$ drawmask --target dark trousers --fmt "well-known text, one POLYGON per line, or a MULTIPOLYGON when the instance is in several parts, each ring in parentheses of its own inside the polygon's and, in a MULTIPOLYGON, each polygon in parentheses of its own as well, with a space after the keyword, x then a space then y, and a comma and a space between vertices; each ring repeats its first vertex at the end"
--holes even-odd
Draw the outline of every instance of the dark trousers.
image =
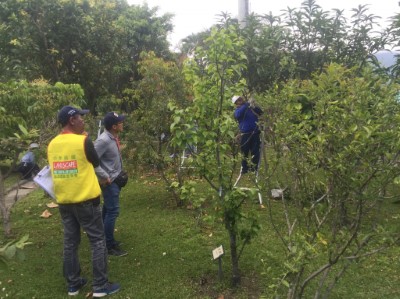
POLYGON ((102 212, 102 218, 104 223, 104 227, 106 243, 108 249, 112 248, 116 245, 116 241, 114 237, 114 232, 117 218, 119 214, 120 209, 119 200, 120 189, 117 184, 113 182, 113 183, 109 185, 102 188, 102 190, 104 201, 102 212))
POLYGON ((101 209, 99 202, 90 199, 89 201, 77 204, 60 204, 59 209, 64 229, 64 242, 63 263, 64 275, 67 281, 69 287, 74 287, 78 286, 81 280, 81 269, 79 259, 78 249, 81 239, 81 228, 85 231, 90 243, 92 254, 93 290, 103 289, 108 280, 107 275, 107 255, 101 209))
POLYGON ((28 179, 35 176, 40 170, 38 165, 34 163, 26 162, 22 162, 18 165, 17 170, 20 174, 21 172, 22 178, 23 179, 28 179))
POLYGON ((257 171, 259 166, 260 158, 260 147, 261 143, 260 138, 260 132, 253 132, 249 133, 242 133, 241 140, 241 151, 243 156, 242 163, 242 168, 241 172, 246 174, 249 170, 252 171, 257 171), (252 161, 249 166, 248 160, 252 161), (251 155, 249 159, 250 153, 251 155))

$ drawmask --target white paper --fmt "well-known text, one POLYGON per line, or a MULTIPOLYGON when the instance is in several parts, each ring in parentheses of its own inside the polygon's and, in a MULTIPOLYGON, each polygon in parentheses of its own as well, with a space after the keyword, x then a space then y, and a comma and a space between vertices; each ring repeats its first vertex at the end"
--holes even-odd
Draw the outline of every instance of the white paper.
POLYGON ((51 174, 51 170, 49 165, 46 165, 33 179, 35 183, 36 183, 43 189, 55 200, 55 196, 53 186, 53 182, 51 174))
POLYGON ((224 254, 223 246, 222 245, 216 248, 212 251, 213 255, 213 258, 214 260, 220 257, 224 254))

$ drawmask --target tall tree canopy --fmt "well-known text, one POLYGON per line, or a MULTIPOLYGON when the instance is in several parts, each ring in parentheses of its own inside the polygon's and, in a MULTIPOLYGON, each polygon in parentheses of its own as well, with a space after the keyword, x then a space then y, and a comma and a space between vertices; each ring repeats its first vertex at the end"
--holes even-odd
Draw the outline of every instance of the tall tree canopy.
POLYGON ((94 109, 99 98, 106 98, 111 94, 118 96, 122 95, 122 90, 128 86, 132 80, 138 80, 137 63, 141 52, 153 50, 158 56, 167 57, 171 54, 168 48, 167 35, 172 29, 171 19, 172 15, 157 16, 157 8, 149 9, 148 5, 138 6, 129 6, 125 0, 57 0, 51 1, 39 0, 5 1, 0 3, 0 54, 0 80, 4 81, 20 79, 32 80, 42 77, 50 82, 77 83, 83 87, 90 108, 94 109))
MULTIPOLYGON (((236 24, 238 32, 245 40, 244 48, 247 59, 247 69, 240 74, 246 78, 250 90, 260 92, 268 90, 277 83, 282 84, 291 78, 309 79, 314 72, 321 72, 328 63, 337 63, 350 67, 361 67, 371 60, 371 55, 377 51, 391 46, 397 40, 398 32, 389 33, 389 28, 380 28, 377 21, 380 17, 369 13, 367 5, 360 5, 352 10, 350 18, 346 18, 343 10, 335 9, 329 12, 324 10, 315 0, 304 0, 299 8, 288 8, 279 17, 271 14, 263 15, 252 14, 248 17, 246 26, 240 30, 237 20, 231 19, 228 15, 224 15, 217 27, 226 26, 230 24, 236 24)), ((197 46, 202 46, 206 38, 211 34, 208 30, 183 40, 182 51, 186 53, 192 53, 197 46)))

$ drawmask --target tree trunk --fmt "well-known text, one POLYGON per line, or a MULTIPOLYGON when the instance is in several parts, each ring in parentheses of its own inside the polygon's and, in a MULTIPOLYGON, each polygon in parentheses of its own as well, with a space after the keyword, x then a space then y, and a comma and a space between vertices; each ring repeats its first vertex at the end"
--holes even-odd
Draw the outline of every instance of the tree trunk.
POLYGON ((6 198, 4 182, 3 176, 0 170, 0 210, 2 217, 3 223, 3 227, 5 236, 9 236, 11 233, 10 216, 10 212, 9 214, 10 209, 8 209, 6 202, 6 198))
POLYGON ((340 202, 340 211, 339 209, 340 217, 339 215, 340 222, 340 226, 343 227, 348 225, 349 223, 349 221, 347 211, 347 210, 344 199, 343 201, 342 199, 340 202))
MULTIPOLYGON (((237 235, 234 229, 234 224, 231 223, 227 223, 227 226, 230 239, 231 260, 232 266, 232 283, 233 287, 237 287, 239 285, 241 281, 241 277, 239 267, 238 259, 239 259, 237 251, 237 235)), ((227 221, 229 222, 229 220, 225 220, 227 221)))

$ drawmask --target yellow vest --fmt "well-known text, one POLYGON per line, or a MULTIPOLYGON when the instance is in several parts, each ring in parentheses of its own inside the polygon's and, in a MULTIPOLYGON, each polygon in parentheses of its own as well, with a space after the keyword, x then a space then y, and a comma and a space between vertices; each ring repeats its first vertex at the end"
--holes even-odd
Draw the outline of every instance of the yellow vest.
POLYGON ((56 136, 50 143, 48 147, 48 161, 50 165, 56 199, 58 203, 63 204, 83 202, 100 196, 101 192, 97 177, 95 173, 93 165, 88 161, 85 154, 84 145, 86 136, 69 133, 56 136))

